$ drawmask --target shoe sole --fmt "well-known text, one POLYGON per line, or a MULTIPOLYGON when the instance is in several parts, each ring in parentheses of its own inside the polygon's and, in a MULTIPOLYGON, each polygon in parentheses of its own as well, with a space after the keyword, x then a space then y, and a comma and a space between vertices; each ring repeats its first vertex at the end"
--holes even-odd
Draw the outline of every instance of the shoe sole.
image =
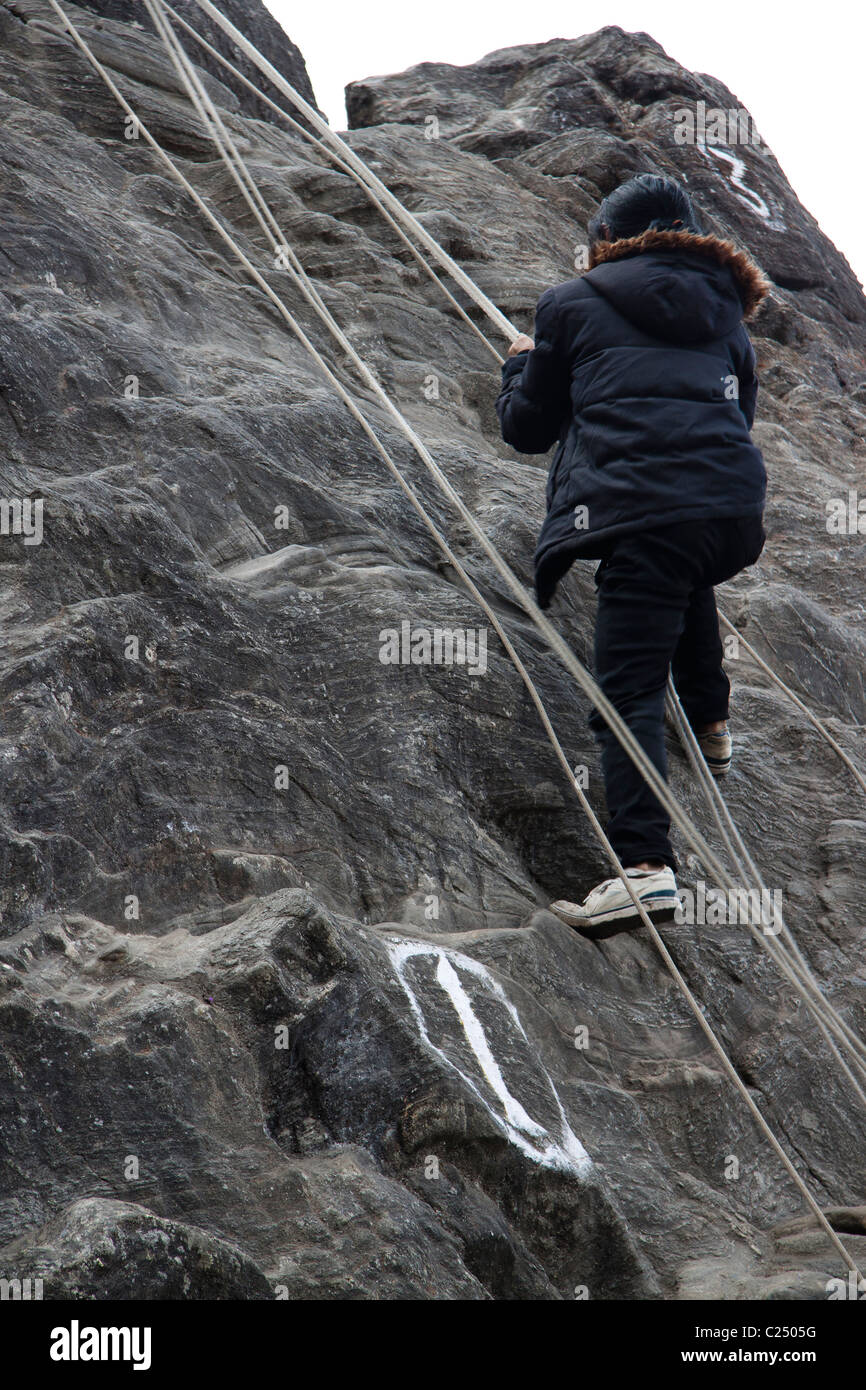
POLYGON ((719 776, 727 774, 731 767, 732 759, 722 760, 711 759, 705 757, 705 760, 712 775, 719 776))
MULTIPOLYGON (((645 924, 632 903, 589 918, 585 915, 555 910, 554 915, 582 935, 596 939, 603 939, 627 930, 634 930, 645 924)), ((673 920, 679 901, 675 895, 667 894, 641 899, 641 903, 653 923, 673 920)))

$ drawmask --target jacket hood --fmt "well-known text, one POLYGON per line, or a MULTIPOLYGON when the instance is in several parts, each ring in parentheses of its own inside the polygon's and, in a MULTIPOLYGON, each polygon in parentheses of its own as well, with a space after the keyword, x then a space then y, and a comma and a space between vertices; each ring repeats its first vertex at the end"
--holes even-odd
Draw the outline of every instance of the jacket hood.
POLYGON ((610 302, 614 309, 643 331, 663 339, 687 343, 713 340, 731 333, 743 318, 751 316, 771 287, 756 264, 730 242, 714 236, 671 230, 648 230, 640 236, 593 244, 590 255, 589 283, 610 302))

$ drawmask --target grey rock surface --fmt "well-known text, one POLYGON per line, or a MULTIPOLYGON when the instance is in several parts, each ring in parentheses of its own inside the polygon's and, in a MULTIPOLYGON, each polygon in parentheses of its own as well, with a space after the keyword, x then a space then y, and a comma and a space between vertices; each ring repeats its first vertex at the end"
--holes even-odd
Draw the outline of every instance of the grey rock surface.
MULTIPOLYGON (((160 47, 156 47, 156 33, 143 0, 83 0, 77 19, 100 60, 130 77, 145 76, 152 85, 177 89, 174 71, 160 47)), ((243 0, 227 0, 219 7, 224 16, 242 32, 312 106, 317 106, 302 54, 264 5, 243 0)), ((252 83, 276 102, 283 100, 271 82, 193 0, 170 0, 173 10, 252 83)), ((226 86, 236 96, 238 109, 265 121, 272 119, 272 110, 203 46, 182 30, 175 16, 170 19, 199 67, 226 86)), ((44 0, 3 0, 11 12, 35 24, 59 22, 44 0)))
MULTIPOLYGON (((584 892, 607 870, 520 682, 491 632, 485 669, 380 662, 384 629, 478 627, 478 614, 380 461, 298 344, 141 142, 125 138, 123 115, 37 0, 0 4, 0 454, 5 498, 45 498, 43 543, 2 536, 0 694, 0 1277, 43 1277, 47 1297, 304 1299, 821 1298, 840 1261, 801 1206, 643 932, 590 945, 545 911, 550 897, 584 892)), ((648 37, 607 29, 584 39, 509 50, 462 69, 433 64, 350 88, 351 144, 522 328, 545 286, 569 277, 598 196, 635 168, 668 170, 687 180, 712 227, 744 243, 775 283, 754 329, 763 386, 756 429, 772 479, 765 557, 721 596, 736 625, 816 708, 862 768, 865 534, 827 531, 827 502, 866 485, 866 301, 849 267, 800 204, 767 147, 739 149, 744 171, 672 138, 672 112, 686 101, 738 105, 717 80, 682 70, 648 37)), ((289 239, 329 305, 516 570, 527 579, 543 504, 544 460, 519 457, 499 442, 493 409, 499 371, 354 183, 211 76, 211 89, 289 239)), ((863 801, 839 762, 745 655, 730 649, 738 759, 725 792, 822 988, 864 1036, 863 801)), ((665 928, 668 945, 745 1081, 862 1262, 863 1115, 803 1009, 741 926, 665 928)), ((270 257, 153 39, 114 7, 103 20, 71 6, 143 118, 321 344, 323 335, 270 257)), ((584 701, 544 649, 392 426, 370 402, 370 414, 513 635, 600 812, 604 799, 584 701)), ((593 574, 587 565, 564 584, 553 617, 580 657, 591 651, 593 574)), ((715 833, 681 755, 671 746, 672 786, 708 835, 715 833)), ((702 881, 705 868, 687 855, 683 883, 702 881)))

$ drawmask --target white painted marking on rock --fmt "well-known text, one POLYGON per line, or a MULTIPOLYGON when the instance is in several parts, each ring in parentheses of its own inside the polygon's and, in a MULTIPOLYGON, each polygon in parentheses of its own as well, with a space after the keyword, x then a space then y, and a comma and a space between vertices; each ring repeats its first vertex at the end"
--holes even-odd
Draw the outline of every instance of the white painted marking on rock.
POLYGON ((500 1099, 508 1122, 526 1133, 539 1138, 545 1133, 542 1127, 530 1118, 521 1104, 509 1092, 497 1063, 491 1051, 484 1031, 473 1009, 468 995, 464 989, 454 968, 443 951, 439 956, 436 972, 437 980, 448 995, 457 1013, 470 1046, 491 1088, 500 1099))
POLYGON ((458 969, 472 975, 505 1009, 513 1025, 528 1047, 529 1041, 516 1010, 502 988, 483 964, 460 953, 426 942, 392 939, 387 948, 394 970, 405 992, 422 1041, 440 1060, 457 1073, 483 1104, 498 1127, 515 1146, 539 1164, 585 1176, 592 1166, 592 1160, 570 1127, 556 1089, 546 1069, 538 1062, 558 1109, 561 1133, 558 1140, 528 1114, 521 1102, 511 1094, 490 1046, 487 1036, 458 973, 458 969), (488 1094, 433 1042, 427 1031, 422 1008, 405 972, 405 963, 416 955, 436 958, 436 979, 454 1008, 466 1040, 477 1061, 487 1086, 501 1107, 501 1112, 491 1101, 488 1094))
POLYGON ((731 166, 729 181, 734 189, 739 200, 745 204, 748 208, 777 229, 784 229, 784 224, 772 221, 770 208, 763 198, 746 184, 744 177, 747 172, 745 163, 727 149, 712 145, 708 147, 705 140, 698 139, 697 144, 706 159, 711 154, 717 159, 728 161, 731 166))

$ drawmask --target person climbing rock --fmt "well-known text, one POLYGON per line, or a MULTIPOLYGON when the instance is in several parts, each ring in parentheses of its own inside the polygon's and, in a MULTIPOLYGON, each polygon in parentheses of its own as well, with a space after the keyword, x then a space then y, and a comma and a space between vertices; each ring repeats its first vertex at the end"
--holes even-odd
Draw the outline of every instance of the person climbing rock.
MULTIPOLYGON (((687 190, 671 178, 642 173, 605 197, 589 226, 589 272, 543 293, 536 307, 534 338, 521 334, 510 347, 497 406, 503 440, 522 453, 544 453, 559 439, 547 481, 547 513, 534 558, 536 595, 541 608, 549 607, 558 583, 576 558, 598 559, 594 670, 599 684, 662 776, 667 776, 664 742, 664 698, 669 669, 710 769, 717 776, 729 770, 732 747, 727 723, 729 695, 713 589, 757 560, 766 538, 762 522, 767 479, 761 452, 751 440, 758 386, 754 351, 745 324, 769 289, 757 265, 730 242, 703 232, 687 190)), ((667 813, 603 719, 594 710, 589 721, 599 743, 609 816, 607 834, 650 917, 669 918, 676 908, 676 868, 667 813)), ((641 919, 621 879, 603 881, 582 902, 556 901, 550 908, 566 922, 595 937, 640 925, 641 919)))

